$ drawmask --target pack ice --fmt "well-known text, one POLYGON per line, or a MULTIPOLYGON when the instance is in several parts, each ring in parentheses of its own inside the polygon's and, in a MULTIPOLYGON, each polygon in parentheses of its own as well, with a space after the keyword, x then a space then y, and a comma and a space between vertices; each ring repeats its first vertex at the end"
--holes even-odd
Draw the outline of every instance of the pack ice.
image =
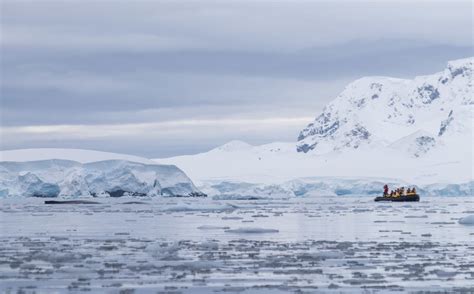
POLYGON ((194 185, 192 181, 180 169, 173 165, 161 165, 144 158, 117 154, 84 150, 62 149, 29 149, 21 150, 5 151, 1 153, 0 172, 0 196, 72 197, 87 196, 205 196, 194 185), (42 160, 32 160, 38 158, 42 160))

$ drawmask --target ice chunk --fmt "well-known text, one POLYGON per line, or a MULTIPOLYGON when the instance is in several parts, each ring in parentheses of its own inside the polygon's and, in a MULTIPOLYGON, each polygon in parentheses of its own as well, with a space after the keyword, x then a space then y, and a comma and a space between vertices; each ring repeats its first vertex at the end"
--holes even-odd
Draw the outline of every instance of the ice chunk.
POLYGON ((213 241, 208 241, 200 243, 198 247, 202 250, 217 250, 218 248, 218 243, 213 241))
POLYGON ((251 227, 247 228, 241 228, 228 230, 224 231, 229 233, 246 234, 254 234, 273 233, 277 233, 280 231, 275 229, 258 228, 254 227, 250 228, 251 227))
POLYGON ((222 226, 206 225, 201 225, 203 226, 199 226, 198 229, 203 230, 219 230, 223 229, 226 230, 230 228, 226 226, 222 226))
POLYGON ((146 249, 146 250, 151 256, 160 260, 178 260, 179 258, 178 253, 180 249, 179 244, 177 243, 172 243, 170 244, 155 244, 149 245, 146 249))
POLYGON ((474 215, 470 215, 465 217, 464 217, 459 220, 459 223, 465 225, 474 225, 474 215))
POLYGON ((324 259, 339 259, 344 258, 344 256, 343 252, 339 251, 322 251, 314 254, 314 256, 324 259))
POLYGON ((192 205, 188 204, 184 204, 174 205, 163 210, 166 212, 176 212, 197 211, 201 211, 199 212, 208 211, 231 211, 237 209, 238 207, 234 205, 230 204, 218 204, 220 203, 205 205, 198 205, 195 203, 192 205))

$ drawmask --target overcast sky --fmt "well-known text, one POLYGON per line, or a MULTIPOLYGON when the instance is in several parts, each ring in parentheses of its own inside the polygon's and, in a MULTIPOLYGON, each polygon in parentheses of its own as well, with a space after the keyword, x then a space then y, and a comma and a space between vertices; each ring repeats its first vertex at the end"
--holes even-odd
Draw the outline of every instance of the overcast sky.
POLYGON ((352 80, 367 75, 386 75, 409 78, 442 70, 448 60, 473 56, 473 30, 472 1, 434 1, 181 1, 1 1, 1 149, 48 147, 82 148, 127 153, 149 157, 161 157, 202 152, 234 139, 260 144, 275 141, 295 141, 299 131, 352 80))

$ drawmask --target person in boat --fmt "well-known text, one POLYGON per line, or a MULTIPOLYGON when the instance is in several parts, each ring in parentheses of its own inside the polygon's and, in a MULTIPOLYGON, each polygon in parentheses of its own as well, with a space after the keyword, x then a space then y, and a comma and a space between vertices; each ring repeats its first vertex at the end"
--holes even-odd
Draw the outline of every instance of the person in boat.
POLYGON ((405 194, 404 187, 401 187, 400 192, 400 196, 404 196, 405 194))
POLYGON ((394 197, 394 192, 392 189, 390 192, 390 197, 394 197))
POLYGON ((383 191, 383 196, 388 196, 388 189, 389 191, 388 186, 386 183, 383 188, 384 192, 383 191))
POLYGON ((407 188, 406 194, 408 195, 412 195, 410 194, 412 193, 410 188, 407 188))
POLYGON ((416 192, 416 188, 414 187, 412 190, 412 194, 414 194, 415 196, 416 192))

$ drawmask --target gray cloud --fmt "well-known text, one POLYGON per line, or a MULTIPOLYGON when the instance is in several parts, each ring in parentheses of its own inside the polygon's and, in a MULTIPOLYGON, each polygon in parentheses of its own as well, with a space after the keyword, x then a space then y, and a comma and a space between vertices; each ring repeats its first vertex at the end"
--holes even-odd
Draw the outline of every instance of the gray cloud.
POLYGON ((1 30, 1 123, 4 130, 2 148, 41 147, 54 146, 88 148, 158 156, 194 152, 238 137, 256 143, 278 140, 293 140, 300 126, 290 122, 288 128, 278 124, 263 123, 263 128, 245 129, 238 120, 312 117, 350 81, 364 75, 385 75, 407 77, 442 70, 447 60, 473 55, 471 2, 434 1, 399 1, 378 3, 361 1, 304 2, 235 1, 224 4, 207 1, 145 1, 141 2, 79 1, 10 1, 2 1, 1 30), (19 127, 52 126, 66 126, 87 125, 115 134, 87 138, 59 132, 32 135, 11 132, 19 127), (165 132, 154 133, 152 128, 141 134, 122 134, 103 125, 150 124, 177 122, 184 120, 206 120, 206 125, 179 124, 165 132), (139 142, 155 146, 144 152, 139 142), (222 126, 230 118, 233 124, 222 126))
POLYGON ((443 43, 469 45, 472 1, 389 1, 379 2, 357 1, 237 1, 221 3, 212 1, 139 1, 132 4, 126 1, 4 1, 3 9, 4 31, 14 33, 6 35, 6 42, 41 47, 85 48, 114 50, 122 46, 154 50, 162 46, 165 48, 186 49, 207 47, 212 49, 290 50, 345 42, 350 39, 369 39, 374 37, 389 36, 393 38, 430 40, 443 43))
POLYGON ((73 59, 66 55, 57 56, 45 53, 29 60, 8 61, 3 65, 4 71, 8 73, 2 81, 2 106, 9 111, 5 114, 4 125, 64 123, 71 123, 86 119, 89 124, 102 121, 107 117, 110 124, 129 119, 125 112, 123 117, 104 115, 104 113, 130 111, 137 112, 152 109, 181 110, 187 107, 208 107, 207 113, 214 113, 210 107, 243 105, 262 108, 269 104, 286 109, 296 98, 304 109, 314 105, 314 101, 318 101, 320 106, 335 96, 350 80, 366 75, 394 75, 403 77, 432 72, 444 68, 446 60, 469 55, 473 48, 419 44, 413 45, 405 41, 376 41, 370 42, 352 42, 345 45, 310 49, 290 54, 284 53, 215 52, 195 51, 140 54, 121 53, 115 54, 75 55, 73 59), (43 114, 51 110, 56 112, 54 116, 43 114))

